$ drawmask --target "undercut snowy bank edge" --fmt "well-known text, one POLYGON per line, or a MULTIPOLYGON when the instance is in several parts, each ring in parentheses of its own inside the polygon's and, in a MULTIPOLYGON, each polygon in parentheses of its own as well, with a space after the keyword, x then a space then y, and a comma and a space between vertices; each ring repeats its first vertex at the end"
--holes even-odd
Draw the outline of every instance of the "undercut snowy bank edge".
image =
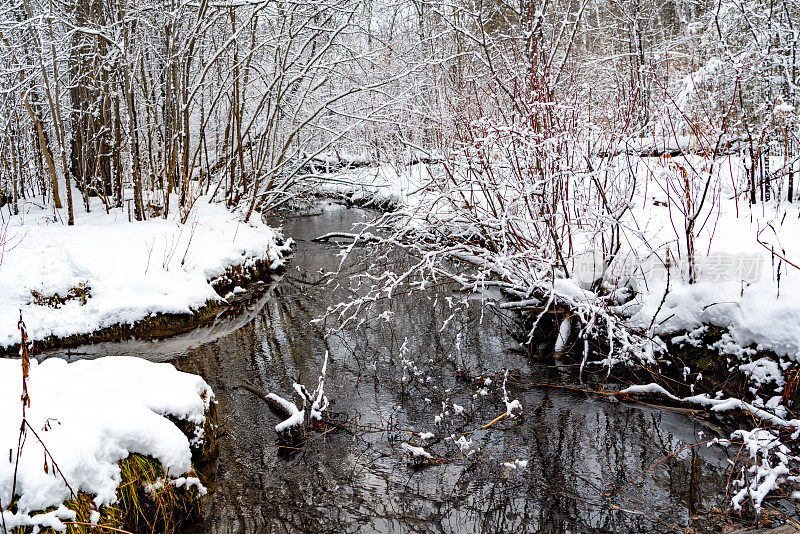
POLYGON ((20 448, 18 443, 23 414, 21 406, 22 370, 19 360, 0 359, 0 400, 7 408, 0 417, 0 448, 12 452, 0 462, 0 499, 2 503, 2 527, 9 531, 22 526, 22 532, 36 532, 40 529, 81 532, 94 523, 134 531, 141 530, 171 532, 181 523, 198 515, 200 510, 199 498, 206 493, 197 470, 212 458, 215 445, 215 403, 213 391, 201 377, 178 371, 171 364, 155 363, 133 357, 109 357, 68 363, 55 357, 40 363, 32 360, 26 387, 31 400, 25 415, 30 430, 20 448))

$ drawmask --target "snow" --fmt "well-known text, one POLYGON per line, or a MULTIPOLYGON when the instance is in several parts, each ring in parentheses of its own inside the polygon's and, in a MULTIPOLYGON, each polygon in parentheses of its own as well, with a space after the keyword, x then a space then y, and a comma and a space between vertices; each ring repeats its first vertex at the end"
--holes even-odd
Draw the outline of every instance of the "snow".
POLYGON ((749 376, 751 381, 758 387, 773 382, 779 387, 783 386, 785 381, 781 370, 778 363, 771 359, 764 357, 750 363, 740 365, 739 369, 749 376))
POLYGON ((168 217, 129 222, 124 210, 114 208, 108 215, 98 199, 94 199, 92 213, 86 213, 77 207, 75 226, 71 227, 54 218, 53 212, 29 201, 21 206, 20 215, 9 217, 5 211, 6 239, 0 238, 0 347, 18 343, 16 326, 21 309, 32 340, 84 334, 117 324, 130 324, 154 314, 183 314, 192 312, 210 301, 221 300, 210 283, 226 273, 226 269, 265 260, 274 268, 280 267, 289 243, 282 245, 281 235, 263 223, 259 214, 254 214, 247 224, 220 204, 210 203, 201 196, 184 224, 176 213, 168 217), (88 289, 89 295, 85 303, 73 298, 57 308, 35 303, 32 291, 46 297, 54 295, 66 296, 70 290, 82 285, 88 289))
POLYGON ((478 449, 477 446, 472 439, 468 439, 467 437, 462 435, 457 439, 454 442, 458 447, 461 453, 467 456, 471 456, 472 454, 476 453, 478 449))
POLYGON ((504 462, 503 465, 507 468, 513 470, 521 469, 525 469, 528 465, 528 460, 522 460, 516 459, 511 462, 504 462))
POLYGON ((516 409, 522 412, 522 405, 520 401, 516 399, 510 401, 508 394, 506 386, 508 375, 508 370, 506 370, 504 374, 504 379, 502 388, 503 392, 503 398, 506 409, 505 416, 506 416, 512 419, 517 416, 512 412, 516 409))
POLYGON ((276 432, 280 434, 293 427, 302 426, 304 421, 304 412, 298 409, 295 403, 287 400, 274 393, 268 393, 267 398, 279 404, 289 415, 286 419, 275 426, 276 432))
POLYGON ((643 384, 630 386, 620 391, 621 394, 660 394, 672 400, 680 401, 680 399, 670 393, 660 385, 653 383, 648 384, 643 384))
POLYGON ((288 417, 274 427, 278 435, 297 427, 302 428, 306 420, 306 413, 308 413, 308 419, 320 421, 323 419, 323 413, 329 406, 329 401, 324 392, 324 385, 327 369, 329 354, 326 350, 317 386, 314 391, 310 393, 305 385, 293 382, 293 389, 302 401, 301 407, 294 403, 274 393, 267 393, 266 398, 278 404, 286 413, 288 417))
POLYGON ((319 190, 325 194, 337 196, 346 196, 355 202, 371 205, 387 205, 395 207, 412 205, 424 194, 432 179, 432 171, 430 166, 425 164, 416 164, 405 167, 385 164, 380 166, 359 168, 345 173, 324 175, 324 182, 319 184, 319 190))
MULTIPOLYGON (((619 309, 632 328, 645 330, 653 323, 658 333, 665 334, 694 330, 706 324, 726 328, 729 338, 728 350, 734 351, 753 345, 758 349, 797 359, 800 351, 800 270, 783 261, 781 256, 796 264, 800 256, 800 241, 792 237, 800 233, 800 207, 785 201, 760 202, 752 206, 734 194, 733 185, 743 181, 744 165, 738 156, 729 156, 715 165, 713 202, 708 200, 695 236, 699 276, 695 284, 689 284, 687 280, 682 216, 677 210, 674 177, 662 161, 643 157, 633 164, 638 184, 627 222, 631 239, 605 273, 605 278, 611 286, 621 286, 628 278, 637 291, 636 298, 619 309), (663 298, 668 283, 663 261, 668 248, 676 260, 671 267, 669 293, 663 298)), ((699 169, 702 160, 695 158, 673 158, 687 161, 699 169)), ((776 168, 782 164, 779 160, 770 164, 776 168)))
POLYGON ((403 450, 411 454, 413 457, 418 458, 432 459, 432 455, 426 451, 421 447, 410 445, 409 443, 403 442, 401 446, 403 450))
POLYGON ((800 477, 790 476, 789 463, 790 459, 796 462, 800 459, 791 456, 789 448, 781 442, 771 431, 757 428, 751 431, 737 430, 732 434, 732 438, 741 440, 742 446, 748 453, 753 462, 750 467, 741 471, 741 478, 736 482, 741 488, 732 498, 734 510, 741 510, 745 499, 750 498, 757 513, 760 512, 762 501, 770 492, 780 487, 782 483, 787 480, 800 481, 800 477))
MULTIPOLYGON (((171 364, 150 362, 136 358, 117 356, 68 363, 60 358, 51 358, 39 363, 31 361, 28 389, 31 401, 25 415, 31 428, 38 434, 63 476, 58 476, 52 466, 46 473, 43 466, 46 451, 30 431, 19 459, 16 493, 19 497, 16 512, 3 511, 7 527, 37 524, 63 530, 62 520, 74 520, 74 514, 60 505, 71 498, 70 488, 90 494, 98 507, 113 504, 120 481, 119 462, 134 453, 152 457, 161 463, 170 477, 186 475, 192 469, 190 441, 168 417, 203 425, 205 414, 213 399, 213 392, 201 377, 177 371, 171 364), (50 507, 59 507, 46 514, 34 514, 50 507)), ((9 460, 0 461, 0 499, 5 504, 9 503, 16 460, 16 452, 22 414, 20 401, 22 378, 20 359, 0 359, 0 450, 13 452, 9 460)), ((203 493, 204 489, 196 478, 178 478, 174 483, 195 486, 203 493)), ((191 441, 203 439, 198 433, 191 441)))
POLYGON ((203 496, 207 494, 207 490, 202 484, 198 477, 178 477, 171 482, 177 488, 183 487, 192 488, 192 487, 197 488, 199 494, 203 496))

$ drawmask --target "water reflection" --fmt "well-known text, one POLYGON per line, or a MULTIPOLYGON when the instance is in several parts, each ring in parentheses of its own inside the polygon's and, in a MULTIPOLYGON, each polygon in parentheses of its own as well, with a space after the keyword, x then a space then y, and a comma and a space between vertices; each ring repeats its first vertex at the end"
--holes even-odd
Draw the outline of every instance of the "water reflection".
MULTIPOLYGON (((651 468, 653 464, 697 440, 702 427, 682 416, 649 408, 624 405, 575 391, 532 387, 534 383, 558 383, 564 380, 557 369, 530 364, 507 331, 509 318, 488 312, 476 301, 443 326, 459 303, 447 300, 447 288, 409 295, 378 304, 373 314, 392 311, 392 320, 374 320, 325 338, 322 325, 311 324, 342 291, 327 275, 339 265, 336 245, 311 243, 312 238, 332 230, 347 231, 366 215, 358 210, 326 207, 321 215, 286 219, 286 232, 300 243, 283 280, 269 289, 246 324, 194 346, 185 346, 174 361, 179 368, 204 375, 217 393, 221 417, 221 449, 204 521, 195 531, 209 533, 302 532, 642 532, 682 531, 692 516, 722 502, 726 479, 725 460, 718 449, 690 448, 651 468), (278 421, 263 401, 236 386, 243 383, 289 395, 292 381, 315 382, 325 350, 331 354, 326 392, 334 403, 331 409, 363 427, 396 428, 436 434, 425 447, 441 461, 425 467, 416 467, 399 446, 410 435, 400 430, 352 433, 340 431, 318 434, 299 454, 279 457, 274 427, 278 421), (510 398, 520 399, 525 413, 515 421, 502 420, 486 429, 479 429, 504 411, 501 386, 503 368, 514 369, 508 384, 510 398), (466 434, 479 449, 467 458, 448 436, 466 434), (527 469, 511 469, 503 463, 528 459, 527 469), (442 424, 434 422, 446 411, 442 424)), ((172 359, 176 353, 165 344, 149 344, 152 359, 172 359)))

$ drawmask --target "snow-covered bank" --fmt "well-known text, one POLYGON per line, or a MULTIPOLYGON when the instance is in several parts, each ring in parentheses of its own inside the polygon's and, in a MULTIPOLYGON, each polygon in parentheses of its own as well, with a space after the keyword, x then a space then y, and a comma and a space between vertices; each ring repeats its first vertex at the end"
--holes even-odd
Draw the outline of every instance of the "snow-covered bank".
POLYGON ((155 314, 186 314, 220 298, 212 285, 233 269, 264 263, 274 270, 280 267, 290 244, 255 214, 248 223, 241 222, 242 217, 227 210, 223 205, 199 198, 185 223, 181 223, 179 214, 175 213, 166 218, 154 217, 142 222, 130 222, 124 209, 112 209, 108 215, 99 199, 94 199, 91 213, 77 211, 75 226, 69 227, 50 209, 42 208, 34 201, 24 202, 18 216, 10 216, 4 209, 0 235, 0 348, 18 343, 17 323, 21 309, 31 339, 37 341, 53 336, 61 338, 88 333, 119 324, 130 324, 155 314))
POLYGON ((312 193, 322 196, 346 200, 360 206, 393 209, 407 206, 417 200, 432 180, 434 175, 429 164, 418 163, 407 167, 387 165, 364 167, 320 175, 312 193))
MULTIPOLYGON (((800 206, 779 199, 750 205, 741 195, 747 171, 739 157, 727 157, 718 162, 706 205, 700 214, 694 234, 695 257, 697 276, 693 283, 688 281, 685 224, 680 203, 676 198, 683 192, 680 173, 682 166, 701 167, 708 164, 700 157, 680 158, 688 163, 646 158, 632 162, 630 171, 639 177, 629 216, 625 220, 629 240, 603 274, 604 278, 615 287, 628 286, 637 296, 619 309, 631 327, 645 330, 652 324, 657 333, 666 334, 695 329, 705 324, 725 328, 735 346, 767 351, 800 362, 800 240, 800 206), (666 265, 670 265, 668 278, 666 265)), ((775 161, 774 168, 780 168, 781 162, 775 161)))
POLYGON ((55 358, 39 363, 32 361, 27 386, 30 402, 25 414, 29 429, 21 454, 17 455, 22 413, 22 371, 19 359, 0 359, 0 450, 12 452, 0 462, 0 500, 3 506, 4 525, 9 531, 18 525, 41 525, 63 530, 63 521, 75 521, 75 513, 62 505, 81 492, 92 497, 96 509, 115 503, 121 479, 119 463, 133 453, 151 457, 160 462, 169 477, 166 483, 195 485, 204 494, 203 488, 192 474, 192 448, 202 444, 207 413, 213 402, 213 392, 201 377, 177 371, 171 364, 158 364, 135 358, 109 357, 71 363, 55 358), (169 418, 189 422, 195 434, 187 437, 169 418), (16 507, 14 513, 8 509, 15 479, 16 507), (56 509, 47 513, 38 513, 52 507, 56 509))

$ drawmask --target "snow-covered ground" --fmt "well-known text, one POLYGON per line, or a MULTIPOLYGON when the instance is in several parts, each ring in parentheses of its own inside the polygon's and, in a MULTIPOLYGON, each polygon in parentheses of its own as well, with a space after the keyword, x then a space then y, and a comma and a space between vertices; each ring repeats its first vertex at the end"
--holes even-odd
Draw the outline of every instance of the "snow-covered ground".
POLYGON ((9 531, 18 525, 41 525, 63 530, 63 521, 75 520, 75 514, 61 504, 73 498, 71 491, 89 494, 98 508, 116 502, 120 476, 119 462, 132 453, 150 456, 160 462, 174 484, 191 484, 197 486, 201 494, 205 491, 195 477, 187 476, 192 468, 190 441, 168 417, 193 423, 198 430, 192 440, 196 442, 203 439, 202 431, 206 412, 213 401, 213 392, 201 377, 177 371, 171 364, 159 364, 128 357, 109 357, 68 363, 55 357, 40 363, 32 360, 27 385, 30 403, 25 414, 30 427, 21 454, 17 455, 21 418, 22 372, 20 359, 0 359, 0 448, 6 456, 0 463, 0 500, 3 506, 4 525, 9 531), (16 512, 7 510, 15 477, 16 512), (51 507, 56 510, 43 514, 37 513, 51 507))
POLYGON ((607 280, 632 285, 638 296, 620 310, 632 327, 646 329, 652 322, 660 334, 696 329, 704 324, 727 328, 732 344, 772 352, 800 362, 800 239, 800 205, 785 201, 760 202, 751 206, 744 197, 735 195, 734 184, 740 184, 744 171, 740 160, 732 156, 719 165, 719 176, 698 219, 695 240, 696 259, 698 275, 695 283, 689 285, 687 277, 684 219, 674 199, 683 188, 676 188, 676 178, 667 164, 654 158, 639 160, 633 169, 640 177, 630 214, 625 221, 629 235, 628 244, 604 274, 607 280), (673 258, 668 291, 665 263, 667 249, 673 258))
POLYGON ((142 222, 130 222, 124 209, 112 209, 108 215, 99 199, 93 199, 91 213, 85 213, 76 196, 75 226, 68 227, 63 219, 63 209, 56 213, 50 208, 42 208, 36 199, 23 202, 18 216, 10 216, 6 207, 0 220, 0 347, 18 343, 17 323, 21 309, 31 340, 41 340, 52 335, 60 337, 87 333, 117 324, 135 322, 151 315, 187 313, 220 298, 210 283, 231 268, 262 260, 267 260, 273 269, 280 266, 288 245, 283 243, 280 234, 263 223, 259 214, 253 214, 249 223, 242 222, 242 217, 202 197, 197 200, 188 219, 182 224, 176 209, 168 218, 154 217, 142 222), (47 305, 41 300, 57 295, 63 300, 76 290, 88 292, 88 299, 73 298, 59 305, 47 305))

